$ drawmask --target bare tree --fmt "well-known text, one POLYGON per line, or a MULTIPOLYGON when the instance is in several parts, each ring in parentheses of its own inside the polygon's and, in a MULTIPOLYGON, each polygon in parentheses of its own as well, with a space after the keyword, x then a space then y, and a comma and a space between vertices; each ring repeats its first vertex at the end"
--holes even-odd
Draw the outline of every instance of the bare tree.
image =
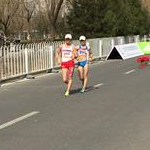
POLYGON ((56 24, 58 16, 59 13, 62 5, 64 1, 65 0, 44 0, 46 5, 46 9, 49 20, 50 30, 50 34, 52 38, 55 38, 57 34, 56 28, 56 24))
MULTIPOLYGON (((39 32, 39 27, 41 27, 44 29, 40 30, 47 33, 49 30, 49 36, 50 34, 51 38, 55 38, 58 34, 57 33, 56 25, 57 27, 57 22, 62 6, 66 0, 0 0, 0 27, 7 33, 8 31, 12 31, 12 33, 16 31, 18 32, 22 30, 26 30, 29 34, 31 37, 31 34, 32 30, 37 28, 39 32), (37 20, 38 22, 38 29, 37 26, 37 20), (44 24, 44 28, 43 26, 44 24)), ((61 20, 61 15, 60 18, 61 20)))
POLYGON ((31 21, 34 16, 34 15, 36 11, 36 7, 37 3, 36 2, 38 1, 34 0, 21 0, 22 2, 22 6, 24 10, 24 16, 22 16, 26 19, 27 23, 27 27, 28 33, 31 37, 31 29, 32 31, 31 25, 31 21))
POLYGON ((0 3, 0 23, 3 28, 4 32, 7 34, 9 26, 10 26, 13 18, 17 11, 19 7, 19 0, 1 0, 0 3))
POLYGON ((18 11, 14 17, 13 16, 12 22, 10 27, 11 31, 11 33, 14 33, 18 35, 19 33, 20 35, 23 30, 25 23, 25 18, 24 20, 22 12, 23 11, 19 10, 18 11))

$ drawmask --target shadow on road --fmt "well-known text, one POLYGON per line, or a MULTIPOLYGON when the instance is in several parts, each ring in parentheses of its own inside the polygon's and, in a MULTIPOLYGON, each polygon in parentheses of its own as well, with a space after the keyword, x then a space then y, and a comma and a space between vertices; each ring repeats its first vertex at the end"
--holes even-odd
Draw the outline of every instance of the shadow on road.
MULTIPOLYGON (((86 92, 88 92, 92 90, 99 89, 97 88, 93 85, 92 86, 88 86, 85 91, 86 92)), ((80 92, 81 88, 77 88, 79 89, 74 89, 70 91, 70 94, 76 94, 80 92)))

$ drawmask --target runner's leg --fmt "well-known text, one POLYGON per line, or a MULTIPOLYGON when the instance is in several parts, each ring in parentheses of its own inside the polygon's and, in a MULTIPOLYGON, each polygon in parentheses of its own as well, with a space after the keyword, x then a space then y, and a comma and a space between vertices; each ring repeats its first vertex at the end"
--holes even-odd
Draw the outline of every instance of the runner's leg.
POLYGON ((88 80, 89 66, 87 63, 84 67, 84 78, 83 89, 84 91, 87 85, 88 80))
POLYGON ((71 88, 72 84, 72 80, 74 69, 74 67, 70 67, 69 69, 68 76, 68 80, 67 91, 69 92, 71 88))
POLYGON ((82 66, 78 66, 78 71, 79 79, 80 79, 82 83, 82 87, 84 83, 84 70, 82 66))
POLYGON ((66 68, 62 68, 62 78, 64 83, 67 84, 68 84, 68 75, 67 77, 68 69, 66 68))

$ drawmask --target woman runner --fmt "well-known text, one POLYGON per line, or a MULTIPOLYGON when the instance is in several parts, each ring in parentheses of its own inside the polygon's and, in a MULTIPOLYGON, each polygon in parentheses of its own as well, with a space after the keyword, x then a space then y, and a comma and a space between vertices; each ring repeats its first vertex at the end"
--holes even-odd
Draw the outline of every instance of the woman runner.
POLYGON ((82 88, 80 92, 83 93, 85 92, 86 87, 88 79, 89 67, 89 60, 92 59, 92 55, 91 50, 89 46, 86 42, 86 37, 84 36, 80 36, 79 41, 80 41, 80 45, 78 46, 77 46, 76 50, 77 48, 77 53, 78 69, 79 78, 82 82, 82 88))
POLYGON ((62 77, 63 81, 67 86, 66 93, 65 91, 65 96, 69 96, 69 94, 72 84, 72 80, 74 69, 74 61, 76 48, 71 44, 72 38, 71 34, 66 34, 65 37, 65 43, 61 45, 60 46, 57 51, 57 55, 56 56, 58 60, 58 63, 61 64, 62 72, 62 77))

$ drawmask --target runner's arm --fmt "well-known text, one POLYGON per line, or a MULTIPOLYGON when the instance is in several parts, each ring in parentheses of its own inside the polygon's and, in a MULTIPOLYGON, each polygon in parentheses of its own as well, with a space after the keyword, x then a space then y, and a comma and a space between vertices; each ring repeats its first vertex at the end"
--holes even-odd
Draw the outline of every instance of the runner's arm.
POLYGON ((61 46, 57 48, 56 53, 56 61, 59 65, 61 62, 61 50, 62 46, 61 46))
POLYGON ((76 57, 77 48, 75 47, 73 47, 73 52, 72 57, 73 61, 76 57))

